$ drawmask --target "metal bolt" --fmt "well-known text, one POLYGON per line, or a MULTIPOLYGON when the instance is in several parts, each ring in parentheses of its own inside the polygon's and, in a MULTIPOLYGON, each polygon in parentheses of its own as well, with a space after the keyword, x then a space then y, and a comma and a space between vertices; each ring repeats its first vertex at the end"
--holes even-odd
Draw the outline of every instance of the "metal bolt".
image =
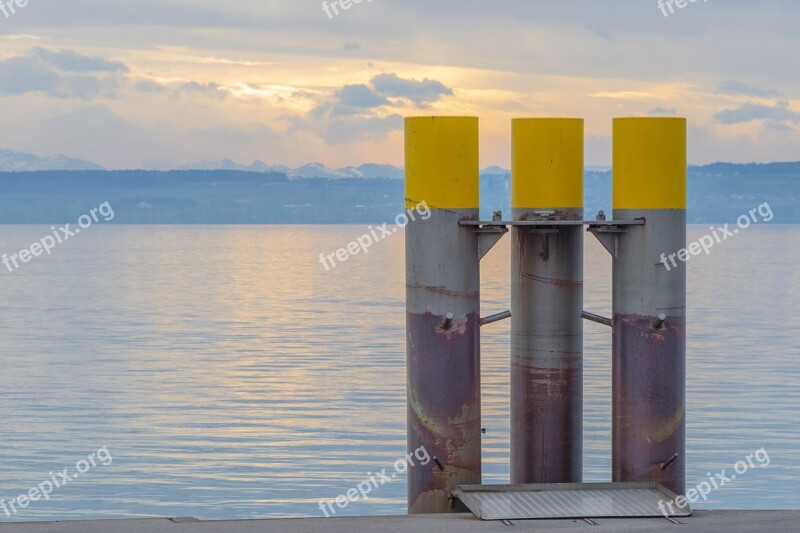
POLYGON ((655 329, 662 329, 664 325, 666 319, 666 315, 664 313, 660 313, 657 320, 653 321, 652 326, 655 329))
POLYGON ((445 318, 441 326, 444 329, 449 329, 452 325, 452 323, 454 319, 454 314, 450 312, 448 312, 445 316, 445 318))
POLYGON ((669 466, 671 464, 679 457, 679 454, 675 453, 669 460, 661 464, 660 467, 661 470, 666 470, 669 466))

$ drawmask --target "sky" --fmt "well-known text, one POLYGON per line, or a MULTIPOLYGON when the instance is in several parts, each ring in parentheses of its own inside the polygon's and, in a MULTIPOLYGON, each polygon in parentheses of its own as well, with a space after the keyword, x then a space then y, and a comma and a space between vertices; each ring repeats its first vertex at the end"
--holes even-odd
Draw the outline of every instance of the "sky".
POLYGON ((796 0, 701 0, 659 7, 659 0, 364 0, 344 8, 317 0, 15 0, 0 0, 0 116, 0 148, 46 156, 60 154, 91 161, 107 168, 174 168, 202 161, 228 159, 300 166, 314 161, 333 167, 375 163, 402 165, 404 115, 472 115, 481 119, 481 166, 510 166, 510 120, 519 117, 578 117, 586 119, 586 165, 610 165, 612 118, 630 116, 682 116, 689 119, 689 163, 800 161, 800 3, 796 0))

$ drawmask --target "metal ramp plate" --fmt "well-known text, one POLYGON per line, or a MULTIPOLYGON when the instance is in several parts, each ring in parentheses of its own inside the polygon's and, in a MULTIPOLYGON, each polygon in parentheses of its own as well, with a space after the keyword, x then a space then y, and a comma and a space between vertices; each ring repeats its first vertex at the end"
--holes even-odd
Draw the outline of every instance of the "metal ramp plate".
POLYGON ((478 485, 460 485, 452 492, 481 520, 497 520, 611 518, 634 517, 638 518, 657 517, 684 517, 692 515, 688 502, 682 510, 674 504, 676 495, 659 484, 651 482, 639 483, 608 483, 586 484, 580 483, 558 484, 478 485))

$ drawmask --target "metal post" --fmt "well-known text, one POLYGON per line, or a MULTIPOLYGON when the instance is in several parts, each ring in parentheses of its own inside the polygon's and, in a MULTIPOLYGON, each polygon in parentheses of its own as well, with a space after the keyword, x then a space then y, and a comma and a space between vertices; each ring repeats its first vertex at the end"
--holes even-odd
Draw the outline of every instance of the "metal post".
MULTIPOLYGON (((514 226, 512 232, 511 287, 511 483, 565 483, 582 481, 582 457, 583 327, 581 315, 583 308, 583 226, 514 226)), ((519 119, 513 121, 512 194, 513 220, 583 220, 583 119, 519 119)))
POLYGON ((628 227, 619 236, 618 254, 613 263, 613 446, 613 482, 656 481, 678 494, 685 494, 685 391, 686 271, 683 261, 671 262, 668 256, 686 247, 686 120, 677 118, 626 118, 614 120, 613 159, 613 196, 614 220, 645 218, 645 225, 628 227))
POLYGON ((480 321, 479 236, 471 228, 460 226, 458 221, 479 220, 478 118, 465 117, 413 117, 405 120, 406 202, 410 209, 425 201, 431 213, 429 218, 412 220, 406 227, 408 425, 408 452, 412 454, 423 446, 432 459, 424 466, 416 458, 408 473, 408 509, 411 514, 459 511, 449 491, 462 484, 481 484, 480 375, 479 341, 480 321))

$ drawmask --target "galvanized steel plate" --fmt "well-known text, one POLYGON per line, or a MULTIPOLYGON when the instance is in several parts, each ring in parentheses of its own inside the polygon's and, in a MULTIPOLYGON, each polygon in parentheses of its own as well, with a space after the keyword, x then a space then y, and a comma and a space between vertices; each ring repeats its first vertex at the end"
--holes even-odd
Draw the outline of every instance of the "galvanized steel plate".
POLYGON ((557 484, 477 485, 461 485, 454 490, 453 495, 460 499, 481 520, 503 520, 587 518, 662 517, 684 517, 692 515, 688 504, 682 509, 676 506, 674 502, 676 495, 658 483, 607 483, 587 484, 579 483, 557 484))

